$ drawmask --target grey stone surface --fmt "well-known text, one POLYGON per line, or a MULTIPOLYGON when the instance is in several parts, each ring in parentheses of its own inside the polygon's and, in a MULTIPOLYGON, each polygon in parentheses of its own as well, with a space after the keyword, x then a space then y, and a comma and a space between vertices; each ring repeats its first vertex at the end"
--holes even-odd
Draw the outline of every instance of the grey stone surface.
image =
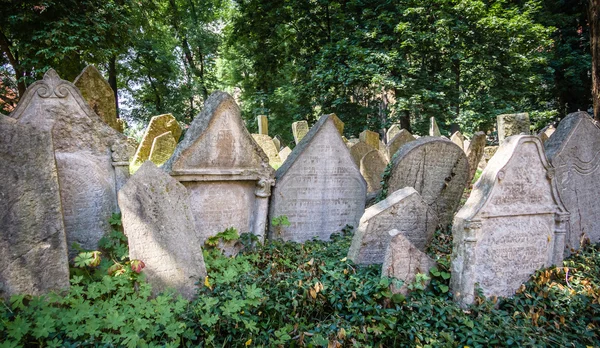
POLYGON ((580 249, 581 239, 587 237, 593 243, 600 242, 600 205, 597 201, 600 197, 600 125, 584 112, 577 112, 569 115, 562 120, 554 133, 545 144, 545 149, 549 160, 555 169, 556 181, 560 196, 567 210, 571 213, 570 224, 570 234, 566 240, 567 251, 580 249))
POLYGON ((131 168, 134 173, 145 161, 149 160, 153 143, 155 138, 162 135, 167 132, 171 133, 174 139, 175 143, 177 143, 182 133, 182 130, 176 119, 170 114, 165 114, 152 117, 139 145, 132 161, 131 168))
POLYGON ((556 130, 556 129, 553 125, 549 125, 545 127, 538 133, 538 135, 544 144, 550 137, 551 137, 556 130))
POLYGON ((441 135, 441 133, 438 126, 436 121, 434 117, 431 117, 430 120, 429 136, 434 137, 440 137, 441 135))
POLYGON ((122 133, 124 124, 118 120, 116 102, 114 92, 110 85, 93 65, 88 65, 74 81, 73 83, 79 90, 83 97, 98 116, 107 124, 112 128, 122 133))
POLYGON ((61 206, 58 178, 51 133, 31 126, 16 123, 14 119, 0 115, 0 191, 0 296, 7 298, 18 293, 37 295, 53 290, 67 289, 69 285, 69 275, 66 239, 61 206))
POLYGON ((360 171, 367 184, 367 192, 371 193, 381 189, 382 175, 388 163, 387 159, 380 152, 376 150, 372 150, 363 157, 360 162, 360 171))
POLYGON ((357 264, 378 264, 384 261, 385 252, 392 237, 387 233, 392 229, 396 229, 405 236, 418 248, 424 251, 431 240, 437 225, 437 218, 434 213, 414 188, 407 187, 394 192, 384 200, 366 209, 360 220, 360 224, 354 235, 347 257, 357 264))
POLYGON ((252 134, 252 137, 261 148, 268 157, 270 165, 277 168, 281 165, 283 161, 281 159, 279 155, 279 151, 278 151, 272 138, 267 135, 259 134, 252 134))
POLYGON ((396 135, 395 137, 388 141, 388 143, 386 146, 387 157, 389 161, 391 161, 395 153, 405 144, 412 141, 417 140, 412 135, 412 134, 405 129, 401 129, 396 135))
POLYGON ((354 162, 357 166, 358 167, 360 167, 360 160, 369 152, 373 150, 378 150, 373 147, 361 141, 359 141, 350 145, 349 150, 349 151, 354 162))
POLYGON ((394 124, 390 126, 386 133, 386 144, 390 144, 389 143, 401 130, 401 129, 398 125, 394 124))
POLYGON ((537 269, 562 262, 569 215, 560 201, 556 187, 552 169, 545 156, 542 143, 537 136, 520 135, 507 138, 485 169, 466 203, 456 216, 453 225, 453 246, 451 287, 456 301, 463 305, 473 302, 477 285, 481 288, 484 296, 512 296, 519 288, 537 269))
POLYGON ((303 137, 309 132, 308 122, 303 120, 292 123, 292 130, 295 142, 297 145, 301 141, 303 137))
POLYGON ((466 154, 469 165, 469 176, 468 183, 471 183, 476 173, 479 164, 482 159, 484 153, 486 142, 486 136, 484 132, 476 132, 471 139, 469 146, 466 150, 466 154))
POLYGON ((528 113, 519 113, 517 114, 503 114, 497 116, 498 136, 498 140, 501 145, 505 138, 513 135, 526 134, 530 134, 530 121, 528 113))
POLYGON ((152 145, 148 159, 152 162, 158 166, 162 165, 170 158, 174 151, 177 145, 177 143, 171 132, 167 131, 153 139, 152 145))
POLYGON ((380 142, 379 137, 379 133, 368 130, 365 130, 359 134, 359 140, 376 149, 379 150, 380 142))
POLYGON ((155 293, 174 288, 186 298, 191 299, 195 296, 197 289, 195 283, 202 282, 207 273, 205 267, 201 246, 203 241, 202 236, 196 229, 188 193, 186 188, 151 162, 147 160, 130 179, 117 196, 121 208, 123 229, 128 238, 130 260, 142 260, 145 265, 144 272, 155 293))
POLYGON ((461 149, 466 150, 465 148, 464 141, 465 143, 465 138, 460 131, 456 131, 451 135, 450 140, 460 147, 461 149))
POLYGON ((278 229, 270 225, 269 238, 303 242, 316 237, 322 240, 328 240, 331 234, 339 232, 347 225, 356 226, 364 210, 366 195, 366 184, 340 136, 333 120, 325 115, 314 125, 304 139, 299 143, 276 173, 276 182, 271 200, 269 215, 270 219, 285 215, 292 225, 278 229))
POLYGON ((439 223, 445 226, 451 223, 454 214, 457 209, 467 183, 469 172, 467 159, 464 151, 451 141, 436 137, 422 137, 403 146, 394 156, 393 165, 388 182, 388 194, 405 187, 414 187, 437 215, 439 219, 439 223))

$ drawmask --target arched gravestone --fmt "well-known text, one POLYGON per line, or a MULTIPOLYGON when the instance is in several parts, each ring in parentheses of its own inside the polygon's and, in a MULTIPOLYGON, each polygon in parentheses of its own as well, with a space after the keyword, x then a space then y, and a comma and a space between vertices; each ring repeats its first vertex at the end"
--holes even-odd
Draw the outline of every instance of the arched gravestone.
POLYGON ((374 192, 380 190, 381 188, 382 175, 386 168, 388 162, 384 155, 382 155, 380 151, 376 150, 372 150, 363 157, 360 162, 360 171, 367 184, 367 192, 374 192))
POLYGON ((407 143, 415 140, 415 138, 410 132, 405 129, 401 129, 391 140, 388 140, 386 147, 387 157, 390 162, 394 155, 403 145, 407 143))
POLYGON ((264 236, 268 206, 268 198, 271 192, 274 171, 269 164, 269 159, 247 130, 240 115, 240 110, 232 97, 227 93, 218 91, 213 93, 206 101, 203 110, 194 120, 172 156, 162 167, 188 189, 197 229, 202 235, 202 243, 208 238, 231 227, 236 228, 239 233, 250 232, 258 236, 262 240, 264 236))
POLYGON ((332 119, 327 115, 321 117, 292 152, 284 163, 276 172, 276 182, 271 199, 269 214, 270 219, 286 215, 291 225, 276 228, 270 225, 268 238, 302 242, 315 238, 328 241, 330 234, 340 232, 347 224, 356 227, 365 207, 366 193, 366 184, 348 151, 332 119))
POLYGON ((404 145, 394 156, 392 169, 387 182, 388 186, 388 195, 404 187, 414 187, 437 215, 440 223, 444 226, 450 224, 459 204, 468 180, 469 169, 467 159, 463 150, 451 141, 436 137, 422 137, 404 145))
MULTIPOLYGON (((97 250, 99 238, 112 230, 109 221, 111 214, 118 210, 116 193, 117 171, 130 156, 111 152, 113 148, 117 151, 125 151, 130 148, 126 137, 103 122, 83 98, 76 87, 72 83, 60 79, 56 72, 51 69, 45 75, 43 80, 35 82, 28 88, 14 112, 9 115, 22 124, 29 124, 41 130, 47 130, 52 132, 67 240, 69 247, 75 242, 85 249, 97 250)), ((77 250, 70 250, 70 255, 74 254, 77 250)))
POLYGON ((537 269, 562 262, 564 249, 565 236, 569 215, 560 201, 553 176, 553 171, 546 158, 542 143, 537 136, 518 135, 507 138, 487 166, 466 203, 456 216, 453 225, 452 288, 455 300, 464 305, 473 302, 477 285, 482 288, 484 296, 512 296, 519 288, 537 269))
POLYGON ((351 155, 353 159, 358 168, 360 165, 360 160, 368 153, 373 150, 378 150, 362 141, 358 141, 350 146, 349 149, 351 155))
POLYGON ((569 115, 561 121, 555 132, 545 143, 546 153, 556 172, 556 181, 560 196, 567 209, 571 214, 570 221, 570 234, 567 238, 566 243, 568 249, 579 249, 581 238, 585 235, 594 243, 600 242, 600 205, 598 201, 600 197, 600 125, 584 112, 577 112, 569 115))

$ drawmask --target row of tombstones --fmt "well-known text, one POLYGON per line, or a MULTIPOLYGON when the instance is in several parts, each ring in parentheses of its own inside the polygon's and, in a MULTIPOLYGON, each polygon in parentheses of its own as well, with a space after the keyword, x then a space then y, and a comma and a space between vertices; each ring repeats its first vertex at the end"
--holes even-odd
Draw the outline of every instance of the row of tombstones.
POLYGON ((84 99, 76 87, 49 70, 43 80, 31 85, 10 117, 0 117, 1 183, 0 287, 4 294, 23 293, 37 294, 68 287, 68 246, 75 241, 87 249, 95 249, 101 236, 111 227, 106 224, 111 213, 120 208, 132 258, 145 261, 147 276, 157 292, 171 286, 190 298, 195 292, 195 282, 206 274, 200 249, 207 238, 230 227, 253 233, 261 239, 266 237, 301 242, 315 238, 326 240, 347 225, 358 226, 348 256, 358 264, 383 263, 383 274, 409 281, 416 271, 426 271, 432 260, 424 253, 436 227, 453 221, 454 249, 451 283, 456 299, 463 304, 472 302, 476 285, 487 295, 510 296, 536 269, 561 262, 565 250, 577 249, 583 236, 598 242, 594 180, 599 164, 600 129, 585 112, 566 117, 544 146, 539 137, 522 135, 507 138, 489 162, 467 202, 455 217, 463 192, 472 176, 471 161, 465 151, 453 142, 439 137, 424 137, 402 144, 393 157, 387 185, 387 198, 364 211, 367 185, 339 131, 339 120, 333 115, 324 115, 300 141, 276 173, 270 165, 268 157, 246 129, 234 99, 223 92, 212 94, 162 169, 148 161, 129 179, 127 167, 135 149, 121 133, 106 125, 84 99), (267 224, 267 217, 287 216, 291 225, 275 228, 267 224))

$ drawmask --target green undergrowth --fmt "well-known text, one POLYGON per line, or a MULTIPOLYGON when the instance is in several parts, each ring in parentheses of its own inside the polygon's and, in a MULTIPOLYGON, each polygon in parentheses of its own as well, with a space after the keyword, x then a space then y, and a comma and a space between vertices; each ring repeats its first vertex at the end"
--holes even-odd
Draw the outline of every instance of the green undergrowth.
POLYGON ((190 302, 169 292, 152 298, 150 286, 144 281, 142 260, 128 260, 124 252, 125 237, 116 230, 104 242, 101 254, 81 254, 73 264, 70 290, 64 295, 51 294, 43 297, 13 296, 8 302, 0 302, 0 347, 27 346, 71 347, 88 346, 110 347, 115 346, 184 346, 231 347, 235 346, 328 347, 488 347, 492 346, 569 347, 597 346, 599 341, 600 300, 600 249, 594 245, 565 261, 564 267, 541 270, 511 299, 480 299, 465 311, 452 302, 449 289, 450 234, 438 231, 428 253, 438 260, 438 266, 410 286, 413 290, 408 296, 392 295, 389 289, 392 280, 380 278, 380 266, 358 267, 345 257, 352 237, 347 231, 333 236, 331 242, 311 241, 304 244, 270 241, 260 246, 241 234, 246 246, 236 258, 223 257, 217 249, 207 248, 204 253, 209 277, 199 280, 198 298, 190 302), (426 287, 423 282, 429 278, 432 283, 426 287))

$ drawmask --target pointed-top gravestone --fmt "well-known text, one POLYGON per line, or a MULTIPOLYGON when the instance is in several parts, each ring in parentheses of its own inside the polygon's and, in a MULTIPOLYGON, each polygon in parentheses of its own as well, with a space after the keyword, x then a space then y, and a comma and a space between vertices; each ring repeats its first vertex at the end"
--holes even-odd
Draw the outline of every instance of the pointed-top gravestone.
POLYGON ((202 112, 195 118, 170 159, 165 164, 163 168, 184 185, 189 192, 197 228, 205 239, 233 226, 239 233, 252 232, 262 240, 266 226, 266 218, 274 171, 269 164, 269 159, 247 130, 241 117, 240 109, 230 95, 224 92, 214 92, 206 101, 202 112))
POLYGON ((465 138, 460 131, 459 131, 452 133, 450 140, 456 144, 462 149, 465 150, 465 146, 464 144, 465 138))
POLYGON ((417 140, 412 135, 412 134, 405 129, 401 129, 396 135, 395 137, 388 141, 386 148, 387 155, 388 161, 392 160, 394 154, 405 144, 412 141, 417 140))
POLYGON ((566 229, 569 217, 559 198, 555 183, 553 170, 548 162, 544 153, 543 145, 538 137, 522 135, 507 138, 485 169, 466 203, 456 216, 453 224, 452 289, 456 300, 463 305, 473 303, 477 286, 481 288, 485 296, 512 296, 529 277, 538 269, 562 262, 566 229))
POLYGON ((503 114, 497 116, 498 138, 499 143, 502 144, 505 138, 513 135, 526 134, 530 134, 530 121, 528 113, 520 113, 516 114, 503 114))
POLYGON ((272 139, 278 152, 282 149, 282 140, 280 136, 278 135, 277 135, 272 139))
POLYGON ((301 141, 304 136, 308 133, 309 129, 307 121, 301 120, 303 121, 299 121, 292 123, 292 130, 295 142, 297 145, 301 141))
POLYGON ((398 125, 394 124, 395 125, 390 126, 386 133, 386 144, 389 144, 392 139, 401 131, 401 129, 398 125))
POLYGON ((375 149, 379 150, 380 141, 379 138, 379 133, 368 130, 365 130, 359 134, 359 140, 374 148, 375 149))
POLYGON ((545 144, 545 149, 549 160, 555 169, 556 181, 560 196, 567 210, 571 213, 570 224, 570 234, 567 238, 567 248, 576 250, 580 248, 582 239, 588 237, 592 243, 600 242, 600 205, 598 201, 600 194, 600 125, 584 112, 577 112, 569 115, 562 120, 554 133, 545 144))
POLYGON ((360 162, 360 171, 367 184, 367 192, 371 193, 380 190, 381 188, 382 175, 388 163, 387 159, 380 152, 376 150, 372 150, 363 157, 360 162))
POLYGON ((366 195, 366 184, 348 151, 332 119, 325 115, 314 125, 304 139, 299 143, 276 173, 276 183, 271 200, 269 215, 271 220, 281 216, 287 216, 291 226, 270 226, 269 238, 302 242, 315 238, 328 241, 332 233, 340 232, 346 225, 357 226, 358 221, 364 210, 366 195))
MULTIPOLYGON (((84 249, 97 250, 99 238, 112 230, 109 221, 112 214, 118 210, 116 198, 116 168, 121 163, 113 161, 111 150, 127 146, 127 138, 103 122, 97 114, 93 111, 74 85, 61 79, 53 69, 47 72, 42 80, 36 82, 29 87, 21 99, 17 107, 11 115, 19 124, 29 124, 36 128, 52 132, 68 246, 77 243, 84 249)), ((70 255, 77 253, 76 249, 71 249, 70 255)))
POLYGON ((259 115, 258 117, 257 115, 258 130, 258 134, 264 135, 268 135, 268 119, 266 115, 259 115))
POLYGON ((88 104, 101 119, 112 128, 122 133, 123 131, 123 123, 118 121, 115 94, 109 83, 103 77, 94 65, 88 65, 74 81, 73 84, 77 87, 88 104))
POLYGON ((431 117, 430 120, 429 136, 436 137, 440 137, 441 135, 441 133, 438 126, 436 121, 434 117, 431 117))
POLYGON ((133 158, 131 167, 133 172, 134 172, 146 161, 150 159, 151 150, 155 139, 156 138, 168 132, 172 135, 174 141, 177 143, 182 133, 182 130, 176 119, 170 114, 165 114, 152 117, 145 131, 141 141, 133 158))
POLYGON ((466 154, 469 165, 469 176, 468 183, 471 183, 475 175, 478 168, 478 165, 481 160, 483 156, 486 143, 486 137, 485 133, 481 132, 475 132, 466 150, 466 154))

